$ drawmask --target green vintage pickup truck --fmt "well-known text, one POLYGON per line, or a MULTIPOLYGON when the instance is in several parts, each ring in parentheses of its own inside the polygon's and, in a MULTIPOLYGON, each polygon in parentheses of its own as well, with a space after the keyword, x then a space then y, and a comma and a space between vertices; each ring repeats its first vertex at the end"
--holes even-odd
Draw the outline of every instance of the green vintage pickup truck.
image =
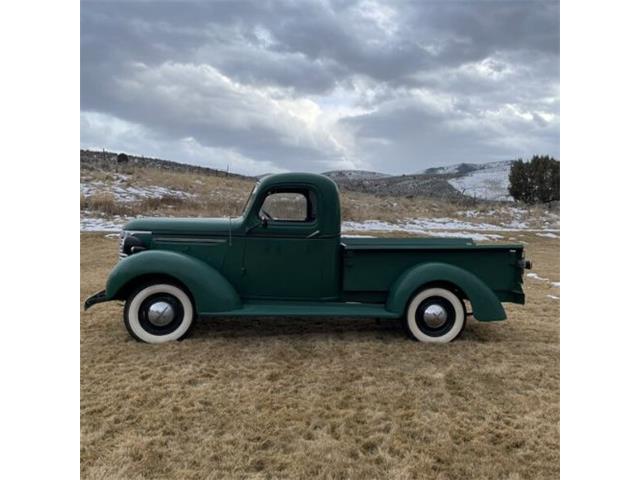
POLYGON ((331 316, 401 318, 410 336, 421 342, 449 342, 460 334, 470 314, 480 321, 495 321, 507 318, 501 302, 524 304, 523 270, 530 267, 520 244, 479 245, 466 238, 354 238, 341 236, 341 219, 338 187, 328 177, 313 174, 288 173, 268 176, 257 182, 240 218, 208 219, 143 218, 128 222, 121 235, 120 260, 108 277, 106 289, 86 299, 85 310, 97 303, 113 300, 125 300, 124 323, 132 337, 145 342, 158 343, 180 339, 187 334, 196 318, 219 316, 331 316))

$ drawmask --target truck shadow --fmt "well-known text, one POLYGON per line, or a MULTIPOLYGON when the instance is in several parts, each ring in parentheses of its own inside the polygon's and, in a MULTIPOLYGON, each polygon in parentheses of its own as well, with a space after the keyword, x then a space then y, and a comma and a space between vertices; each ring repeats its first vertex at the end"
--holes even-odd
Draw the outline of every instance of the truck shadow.
MULTIPOLYGON (((377 338, 388 340, 410 340, 405 333, 401 319, 385 319, 342 317, 255 317, 251 318, 240 317, 236 318, 215 318, 201 319, 196 322, 190 336, 193 339, 204 339, 217 337, 228 338, 304 337, 309 336, 320 337, 325 336, 334 339, 339 339, 345 337, 353 338, 353 334, 362 334, 363 338, 373 336, 377 338)), ((474 321, 470 321, 456 341, 480 343, 491 342, 500 342, 504 340, 504 334, 497 328, 474 321)))
POLYGON ((292 336, 325 335, 333 337, 360 332, 391 338, 405 338, 405 333, 399 320, 388 319, 378 320, 369 318, 333 317, 316 317, 312 318, 298 317, 262 317, 240 318, 222 318, 202 319, 196 322, 191 333, 191 338, 226 337, 253 337, 292 336))

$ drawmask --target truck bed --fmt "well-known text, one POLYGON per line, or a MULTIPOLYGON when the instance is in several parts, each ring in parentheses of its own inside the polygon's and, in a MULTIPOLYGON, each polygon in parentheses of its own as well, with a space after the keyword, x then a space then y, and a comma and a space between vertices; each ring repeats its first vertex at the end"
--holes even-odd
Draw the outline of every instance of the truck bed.
POLYGON ((372 298, 377 297, 379 301, 383 301, 393 282, 406 270, 421 263, 440 262, 457 266, 471 272, 487 284, 496 294, 501 301, 522 303, 524 297, 522 289, 522 268, 517 265, 523 255, 523 244, 478 244, 468 238, 383 238, 341 237, 343 279, 343 290, 347 298, 372 298))

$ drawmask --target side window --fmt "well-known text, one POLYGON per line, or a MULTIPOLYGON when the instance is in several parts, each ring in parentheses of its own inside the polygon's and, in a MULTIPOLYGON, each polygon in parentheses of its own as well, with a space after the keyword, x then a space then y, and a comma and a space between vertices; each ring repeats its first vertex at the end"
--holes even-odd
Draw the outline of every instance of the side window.
POLYGON ((315 207, 313 199, 314 198, 311 192, 289 191, 270 192, 265 199, 259 211, 260 218, 270 220, 279 221, 312 222, 315 218, 315 207))

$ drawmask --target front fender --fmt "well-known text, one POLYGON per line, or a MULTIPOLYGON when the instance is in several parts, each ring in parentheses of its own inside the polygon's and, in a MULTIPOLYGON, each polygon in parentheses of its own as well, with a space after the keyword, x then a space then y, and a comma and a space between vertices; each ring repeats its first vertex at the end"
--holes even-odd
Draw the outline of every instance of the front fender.
POLYGON ((122 299, 125 288, 138 278, 150 275, 160 275, 172 277, 182 283, 190 292, 195 303, 196 311, 200 313, 233 310, 241 307, 240 298, 231 284, 215 268, 196 258, 181 253, 163 250, 149 250, 134 254, 121 260, 111 272, 107 280, 106 291, 106 300, 122 299))
POLYGON ((506 319, 506 314, 498 298, 488 286, 476 276, 466 270, 452 265, 441 263, 424 263, 411 268, 404 272, 392 285, 385 309, 402 315, 412 295, 421 287, 427 284, 437 282, 445 282, 457 286, 471 302, 475 319, 482 321, 493 321, 506 319))

